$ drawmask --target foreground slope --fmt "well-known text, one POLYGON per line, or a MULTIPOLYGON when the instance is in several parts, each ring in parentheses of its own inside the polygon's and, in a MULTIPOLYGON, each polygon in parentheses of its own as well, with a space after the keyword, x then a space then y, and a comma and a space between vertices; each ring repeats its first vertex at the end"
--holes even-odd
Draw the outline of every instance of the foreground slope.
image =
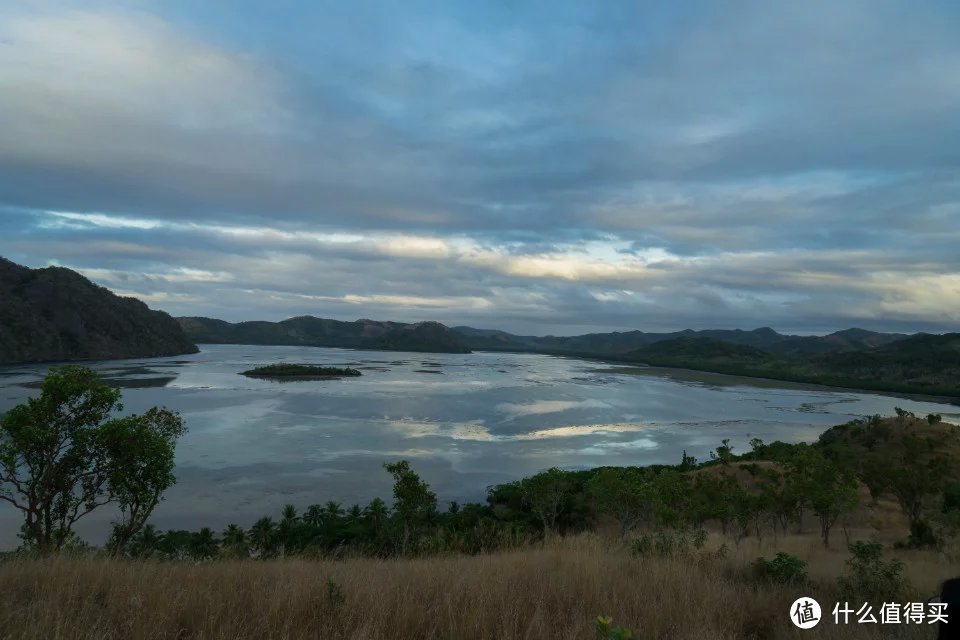
MULTIPOLYGON (((830 587, 847 558, 845 552, 824 550, 800 536, 742 544, 721 557, 708 553, 691 557, 638 557, 618 542, 588 535, 549 541, 536 548, 474 556, 448 556, 418 559, 376 559, 185 562, 130 561, 90 558, 13 559, 0 563, 0 597, 8 606, 0 607, 0 626, 6 639, 142 639, 176 638, 252 640, 274 639, 359 638, 378 640, 469 638, 576 640, 596 638, 595 617, 605 615, 633 629, 636 637, 667 640, 775 640, 800 637, 788 616, 790 605, 798 596, 816 594, 827 618, 810 637, 857 640, 895 636, 906 639, 931 639, 937 631, 929 625, 833 624, 829 613, 840 596, 830 587), (802 586, 762 583, 751 576, 750 565, 758 555, 771 556, 785 548, 810 560, 811 584, 802 586)), ((912 553, 906 574, 912 586, 904 601, 923 601, 937 592, 940 581, 953 574, 935 552, 912 553)))
POLYGON ((176 321, 164 312, 152 310, 139 300, 118 296, 71 270, 59 267, 28 269, 0 257, 0 363, 167 356, 198 352, 197 347, 184 333, 176 321))

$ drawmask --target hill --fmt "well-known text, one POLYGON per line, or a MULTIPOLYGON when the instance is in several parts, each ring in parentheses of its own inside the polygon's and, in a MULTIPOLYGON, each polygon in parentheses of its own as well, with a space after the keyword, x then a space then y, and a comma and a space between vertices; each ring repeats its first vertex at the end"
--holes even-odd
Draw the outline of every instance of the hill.
POLYGON ((550 336, 522 336, 496 330, 477 329, 465 326, 458 326, 453 329, 471 349, 518 351, 532 351, 548 353, 574 353, 598 355, 624 354, 660 342, 681 339, 703 338, 761 349, 782 355, 805 355, 860 350, 887 345, 908 337, 903 334, 888 334, 853 328, 822 336, 802 336, 781 334, 767 326, 751 330, 687 330, 663 333, 636 331, 596 333, 562 337, 550 336))
POLYGON ((0 257, 0 363, 11 363, 167 356, 198 352, 197 347, 184 333, 178 323, 164 312, 152 310, 137 299, 118 296, 69 269, 58 267, 29 269, 0 257))
POLYGON ((878 347, 853 349, 845 342, 843 350, 821 353, 792 350, 768 351, 707 338, 681 338, 663 341, 635 350, 616 358, 651 365, 696 369, 730 374, 823 384, 843 387, 952 396, 960 396, 960 333, 938 335, 920 334, 889 341, 880 340, 878 347))
POLYGON ((306 316, 300 316, 278 322, 254 321, 235 323, 203 317, 182 317, 176 319, 188 336, 199 343, 279 345, 294 345, 382 350, 451 353, 469 353, 470 349, 459 336, 442 324, 435 322, 423 322, 411 324, 363 319, 349 322, 306 316))

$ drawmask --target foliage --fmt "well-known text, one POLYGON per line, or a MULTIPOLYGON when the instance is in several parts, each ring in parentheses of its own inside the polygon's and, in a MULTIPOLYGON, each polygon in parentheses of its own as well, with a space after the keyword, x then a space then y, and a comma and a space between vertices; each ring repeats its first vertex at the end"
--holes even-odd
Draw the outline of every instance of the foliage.
POLYGON ((569 500, 570 483, 565 473, 556 467, 522 480, 519 485, 523 501, 539 519, 546 534, 555 531, 557 520, 569 500))
POLYGON ((807 577, 806 569, 807 563, 793 555, 785 552, 778 552, 773 560, 768 560, 762 557, 758 557, 753 566, 755 574, 762 579, 783 584, 800 584, 806 581, 807 577))
POLYGON ((882 543, 871 541, 855 541, 848 546, 851 556, 846 562, 847 572, 836 580, 838 589, 842 597, 852 601, 897 601, 907 588, 906 579, 902 576, 903 564, 900 560, 883 561, 883 547, 882 543))
POLYGON ((402 554, 406 554, 411 536, 416 536, 421 526, 426 523, 430 516, 436 512, 437 502, 436 496, 412 469, 406 460, 401 460, 396 463, 383 465, 394 478, 393 494, 395 499, 394 510, 402 525, 402 535, 400 549, 402 554))
POLYGON ((621 537, 625 536, 640 523, 652 521, 655 513, 657 497, 650 475, 646 470, 631 467, 619 468, 608 467, 596 470, 586 485, 587 491, 598 511, 613 517, 619 524, 621 537))
POLYGON ((612 640, 639 640, 639 636, 635 636, 630 629, 622 626, 613 627, 613 621, 611 617, 607 616, 598 616, 596 620, 596 631, 600 638, 612 640))
POLYGON ((281 363, 258 367, 242 372, 242 375, 250 377, 279 378, 321 378, 348 377, 358 377, 362 375, 358 369, 314 365, 281 363))
POLYGON ((326 582, 327 594, 327 598, 329 603, 334 606, 340 606, 344 604, 346 600, 345 594, 341 585, 333 580, 332 578, 328 578, 326 582))
POLYGON ((51 369, 44 379, 39 396, 11 409, 0 419, 0 498, 19 509, 25 519, 22 535, 26 543, 44 553, 58 551, 71 537, 74 525, 93 510, 109 503, 119 503, 121 518, 115 525, 111 546, 116 551, 122 550, 134 535, 140 531, 165 490, 176 481, 172 473, 175 442, 185 431, 179 416, 165 409, 153 408, 145 414, 110 419, 111 414, 122 409, 119 391, 102 383, 99 374, 85 367, 70 365, 51 369))

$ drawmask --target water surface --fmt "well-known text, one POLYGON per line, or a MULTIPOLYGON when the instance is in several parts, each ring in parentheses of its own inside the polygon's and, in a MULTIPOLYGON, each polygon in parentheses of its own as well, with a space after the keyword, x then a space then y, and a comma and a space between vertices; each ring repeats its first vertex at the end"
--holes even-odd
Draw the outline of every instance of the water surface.
MULTIPOLYGON (((123 387, 125 410, 138 413, 159 404, 181 412, 189 431, 177 448, 177 482, 152 518, 158 528, 214 526, 218 529, 233 521, 246 526, 262 515, 277 515, 284 502, 301 506, 333 499, 348 505, 377 497, 390 498, 390 483, 382 463, 407 458, 443 500, 482 500, 488 485, 511 481, 552 466, 573 469, 597 466, 679 462, 683 450, 702 459, 726 437, 741 452, 751 437, 810 442, 828 426, 873 413, 892 414, 894 405, 922 414, 939 411, 947 421, 960 421, 960 406, 711 374, 617 367, 584 360, 529 354, 420 354, 277 346, 203 345, 200 353, 188 356, 92 363, 106 378, 123 387), (244 377, 238 372, 275 361, 356 367, 365 374, 360 378, 326 381, 277 382, 244 377)), ((48 365, 0 366, 0 413, 35 393, 48 365)), ((0 548, 13 545, 20 520, 17 510, 0 502, 0 548)), ((79 530, 92 542, 102 543, 111 512, 91 515, 79 530)))

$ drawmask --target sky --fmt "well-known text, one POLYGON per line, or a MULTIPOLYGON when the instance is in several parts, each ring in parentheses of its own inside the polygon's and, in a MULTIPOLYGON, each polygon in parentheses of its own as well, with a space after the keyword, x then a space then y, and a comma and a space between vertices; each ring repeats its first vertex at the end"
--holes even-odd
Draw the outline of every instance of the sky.
POLYGON ((958 331, 960 323, 960 4, 946 1, 854 0, 679 2, 452 1, 134 0, 5 0, 0 6, 0 255, 29 267, 63 265, 122 295, 133 295, 174 315, 276 320, 306 314, 342 319, 432 320, 534 334, 573 334, 605 330, 772 327, 793 333, 820 333, 850 327, 903 331, 958 331))

